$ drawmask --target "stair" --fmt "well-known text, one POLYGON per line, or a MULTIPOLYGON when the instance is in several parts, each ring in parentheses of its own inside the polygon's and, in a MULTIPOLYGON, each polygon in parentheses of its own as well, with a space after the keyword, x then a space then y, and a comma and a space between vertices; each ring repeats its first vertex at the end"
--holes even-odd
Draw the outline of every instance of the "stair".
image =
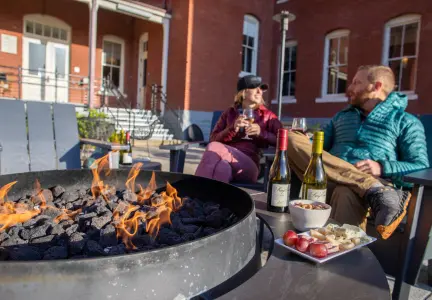
MULTIPOLYGON (((122 130, 129 131, 133 134, 132 138, 141 139, 147 136, 150 129, 150 125, 155 122, 155 128, 151 137, 150 140, 161 141, 171 141, 174 137, 159 119, 150 110, 132 109, 130 110, 131 114, 131 119, 129 124, 129 112, 124 108, 103 107, 98 110, 108 115, 108 120, 116 125, 116 130, 122 130)), ((76 107, 76 111, 80 113, 85 113, 85 111, 81 108, 76 107)))

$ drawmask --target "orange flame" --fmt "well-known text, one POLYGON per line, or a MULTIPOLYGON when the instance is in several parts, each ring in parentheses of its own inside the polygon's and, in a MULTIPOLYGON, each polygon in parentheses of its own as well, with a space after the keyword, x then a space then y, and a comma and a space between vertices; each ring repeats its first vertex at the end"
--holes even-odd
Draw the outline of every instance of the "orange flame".
POLYGON ((155 178, 155 174, 156 173, 152 172, 152 175, 148 185, 144 190, 141 185, 138 185, 140 189, 140 191, 137 196, 138 202, 140 205, 144 204, 146 200, 150 199, 151 195, 153 194, 157 187, 155 178))
POLYGON ((10 202, 4 202, 4 198, 6 197, 8 192, 11 188, 17 181, 14 181, 0 188, 0 225, 1 223, 0 231, 5 230, 10 227, 18 223, 23 223, 29 220, 40 213, 40 210, 35 209, 29 210, 27 206, 23 204, 10 202))
POLYGON ((131 169, 129 173, 128 178, 125 185, 126 185, 126 188, 130 190, 133 194, 135 191, 135 180, 139 173, 143 164, 141 163, 136 163, 131 169))
POLYGON ((93 179, 91 189, 92 194, 94 199, 95 199, 100 195, 102 195, 105 200, 108 201, 108 200, 105 193, 104 193, 108 188, 108 186, 104 186, 103 182, 100 178, 100 174, 105 168, 105 174, 107 177, 110 173, 109 164, 109 156, 108 154, 94 161, 93 163, 90 167, 92 171, 93 175, 93 179))
POLYGON ((62 211, 62 213, 54 219, 54 220, 55 223, 59 223, 60 221, 68 219, 73 220, 77 214, 81 213, 82 209, 81 208, 74 211, 66 210, 68 209, 63 208, 62 211))

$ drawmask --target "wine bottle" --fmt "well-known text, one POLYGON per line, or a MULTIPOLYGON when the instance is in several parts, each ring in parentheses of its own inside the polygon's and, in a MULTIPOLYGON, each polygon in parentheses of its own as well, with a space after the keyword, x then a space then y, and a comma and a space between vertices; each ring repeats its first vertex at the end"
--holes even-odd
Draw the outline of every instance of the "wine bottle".
POLYGON ((278 129, 277 146, 277 152, 269 173, 269 180, 267 194, 267 208, 269 211, 282 213, 288 211, 288 205, 290 193, 291 173, 288 164, 287 150, 288 142, 288 129, 278 129))
POLYGON ((130 140, 130 133, 128 130, 126 133, 126 138, 125 145, 128 145, 129 147, 129 149, 128 150, 124 150, 123 154, 122 163, 122 164, 127 165, 131 165, 132 163, 132 146, 130 140))
POLYGON ((317 201, 325 203, 326 202, 327 184, 327 179, 325 171, 323 164, 322 157, 324 138, 324 132, 322 131, 315 132, 313 137, 312 154, 311 159, 307 168, 305 172, 303 181, 302 186, 302 199, 317 201))

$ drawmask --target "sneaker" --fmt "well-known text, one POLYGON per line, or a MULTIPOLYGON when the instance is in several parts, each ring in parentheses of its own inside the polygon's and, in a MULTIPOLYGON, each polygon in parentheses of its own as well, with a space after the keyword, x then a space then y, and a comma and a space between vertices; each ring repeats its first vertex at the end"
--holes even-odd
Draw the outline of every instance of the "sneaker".
POLYGON ((366 198, 371 208, 372 214, 375 220, 374 222, 377 231, 383 239, 387 239, 391 236, 405 216, 411 196, 410 192, 395 189, 392 187, 382 187, 371 191, 366 194, 366 198))

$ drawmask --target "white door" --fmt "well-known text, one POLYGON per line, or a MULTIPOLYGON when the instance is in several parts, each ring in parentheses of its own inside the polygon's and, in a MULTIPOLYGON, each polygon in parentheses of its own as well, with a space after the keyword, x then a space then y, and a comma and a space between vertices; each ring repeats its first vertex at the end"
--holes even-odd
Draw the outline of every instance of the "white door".
POLYGON ((69 68, 69 46, 64 44, 32 38, 23 37, 23 45, 22 98, 25 100, 35 100, 57 102, 67 102, 68 98, 69 68))
POLYGON ((52 42, 48 42, 46 50, 47 50, 46 69, 46 82, 45 89, 46 97, 45 99, 49 101, 60 102, 68 102, 69 78, 69 47, 68 45, 52 42))
POLYGON ((41 41, 42 40, 25 37, 23 39, 23 59, 22 82, 22 98, 25 100, 45 100, 45 80, 46 58, 46 44, 41 41))
POLYGON ((139 49, 139 54, 138 77, 138 83, 137 102, 138 108, 145 109, 146 98, 147 72, 148 44, 148 33, 144 33, 140 38, 139 49))

